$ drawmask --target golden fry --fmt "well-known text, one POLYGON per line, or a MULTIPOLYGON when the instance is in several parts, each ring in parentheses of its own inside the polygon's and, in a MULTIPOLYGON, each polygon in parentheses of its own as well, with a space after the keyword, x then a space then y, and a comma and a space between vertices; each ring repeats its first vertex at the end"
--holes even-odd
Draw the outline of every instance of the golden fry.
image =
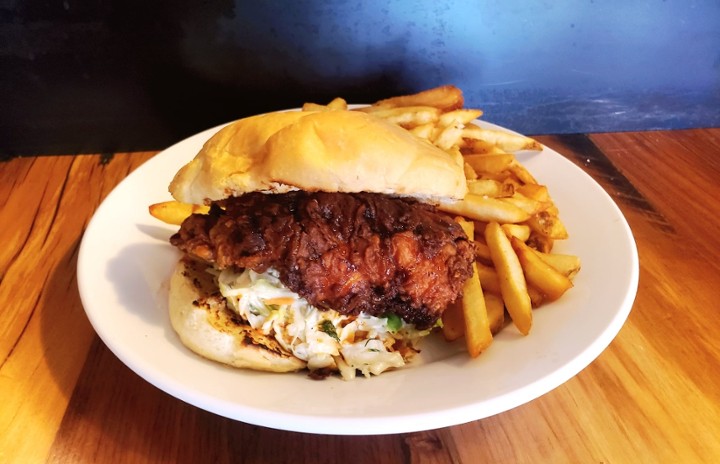
MULTIPOLYGON (((492 197, 493 198, 510 197, 514 195, 515 191, 513 184, 501 182, 493 179, 479 179, 475 178, 468 181, 468 191, 476 195, 492 197)), ((477 177, 477 173, 473 170, 473 171, 477 177)))
POLYGON ((552 216, 557 217, 559 217, 559 210, 555 204, 550 204, 552 205, 547 208, 546 212, 552 216))
POLYGON ((476 260, 478 260, 487 263, 491 263, 490 253, 489 248, 485 242, 483 237, 482 241, 476 239, 473 243, 475 254, 476 260))
POLYGON ((412 127, 409 131, 418 137, 426 140, 430 140, 434 133, 435 129, 435 125, 431 122, 412 127))
MULTIPOLYGON (((463 294, 461 302, 464 325, 464 332, 467 350, 471 357, 476 357, 492 343, 492 335, 481 284, 478 273, 477 267, 477 263, 473 263, 473 275, 464 283, 463 290, 463 294)), ((473 221, 459 217, 455 219, 463 229, 466 235, 472 238, 475 234, 473 221)))
POLYGON ((548 190, 546 186, 533 183, 527 183, 517 188, 518 192, 527 197, 542 202, 551 202, 548 190))
POLYGON ((149 211, 152 216, 168 224, 179 225, 188 217, 193 213, 205 214, 209 211, 209 207, 202 205, 197 205, 172 201, 166 201, 168 202, 157 203, 149 206, 149 211))
POLYGON ((537 184, 538 182, 530 172, 521 164, 516 160, 508 169, 519 179, 522 184, 537 184))
POLYGON ((482 115, 482 111, 475 109, 457 109, 442 114, 439 120, 439 124, 442 126, 462 126, 478 118, 482 115))
POLYGON ((436 146, 444 150, 449 150, 451 147, 458 146, 461 139, 462 133, 462 128, 458 126, 447 126, 440 131, 433 141, 436 146))
POLYGON ((500 332, 504 325, 505 319, 505 308, 501 297, 496 294, 485 292, 483 294, 485 301, 486 310, 488 317, 491 334, 494 335, 500 332))
POLYGON ((415 127, 431 123, 435 123, 438 119, 441 111, 437 108, 428 106, 413 106, 409 107, 386 108, 382 107, 366 107, 358 108, 359 111, 368 112, 387 121, 401 126, 407 129, 411 129, 415 127))
POLYGON ((534 232, 546 237, 556 240, 568 239, 568 234, 564 225, 561 221, 558 216, 552 214, 547 211, 541 211, 532 215, 526 222, 534 232))
POLYGON ((463 163, 463 167, 465 175, 465 177, 468 182, 468 187, 470 190, 470 185, 471 181, 473 181, 477 180, 478 176, 474 169, 468 164, 467 163, 463 163))
POLYGON ((528 294, 530 298, 531 302, 533 308, 538 308, 544 303, 545 299, 545 295, 538 289, 532 285, 528 284, 528 294))
POLYGON ((465 137, 465 131, 463 131, 464 143, 464 152, 467 154, 503 154, 508 152, 503 150, 496 145, 487 141, 478 139, 472 139, 465 137))
POLYGON ((502 201, 510 203, 525 211, 528 215, 532 216, 546 210, 551 206, 551 203, 538 201, 525 196, 519 192, 515 192, 515 194, 510 197, 502 198, 502 201))
POLYGON ((531 229, 531 233, 530 236, 526 242, 530 247, 538 251, 545 253, 549 253, 552 251, 554 243, 554 239, 537 233, 531 229))
POLYGON ((510 168, 515 159, 513 155, 505 153, 503 154, 495 154, 479 155, 473 154, 464 156, 464 161, 471 165, 478 173, 500 173, 510 168))
POLYGON ((467 138, 483 140, 492 144, 507 152, 513 152, 523 150, 542 151, 542 145, 534 139, 522 135, 516 134, 501 130, 489 129, 482 128, 474 124, 470 123, 465 126, 463 136, 467 138))
POLYGON ((493 221, 504 223, 518 223, 523 222, 529 219, 529 215, 524 211, 516 206, 502 201, 501 200, 468 193, 464 199, 451 202, 445 202, 438 205, 439 209, 446 212, 463 216, 471 219, 488 222, 493 221))
POLYGON ((439 109, 443 111, 449 111, 462 108, 464 104, 464 98, 461 90, 455 86, 449 85, 444 85, 413 94, 393 97, 376 102, 373 106, 388 108, 414 106, 431 106, 439 109))
POLYGON ((513 249, 510 241, 500 226, 497 222, 490 222, 485 229, 485 238, 491 253, 492 260, 498 275, 502 297, 506 307, 515 326, 523 335, 527 335, 531 330, 532 322, 532 307, 530 298, 528 294, 526 280, 518 257, 513 249))
POLYGON ((492 343, 492 335, 485 302, 481 285, 476 268, 478 263, 473 263, 473 275, 465 283, 463 289, 462 305, 465 324, 465 334, 467 350, 471 357, 475 358, 492 343))
POLYGON ((501 290, 500 281, 498 275, 494 267, 484 265, 478 262, 477 267, 478 276, 480 280, 482 288, 487 292, 493 293, 497 295, 501 295, 501 290))
POLYGON ((511 244, 516 253, 523 270, 526 279, 529 285, 536 288, 551 301, 555 300, 562 296, 565 292, 573 286, 572 281, 567 277, 548 264, 532 249, 523 242, 515 237, 511 237, 511 244))
POLYGON ((475 228, 474 221, 470 221, 463 217, 457 216, 455 220, 461 227, 466 236, 472 241, 475 233, 474 226, 475 228))
POLYGON ((578 273, 581 267, 581 262, 579 257, 574 255, 554 253, 544 253, 536 250, 536 252, 542 260, 562 274, 571 279, 578 273))
POLYGON ((524 242, 527 241, 530 235, 530 230, 529 226, 522 224, 502 224, 501 227, 508 237, 516 237, 524 242))

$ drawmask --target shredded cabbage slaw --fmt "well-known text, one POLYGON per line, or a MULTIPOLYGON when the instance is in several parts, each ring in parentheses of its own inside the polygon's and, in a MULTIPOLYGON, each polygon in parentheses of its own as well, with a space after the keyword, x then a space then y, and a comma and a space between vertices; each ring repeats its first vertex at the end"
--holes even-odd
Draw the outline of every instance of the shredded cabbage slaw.
POLYGON ((284 349, 306 362, 311 371, 326 368, 336 368, 344 380, 354 379, 358 370, 366 377, 379 374, 389 369, 405 366, 406 358, 396 349, 399 345, 407 356, 417 352, 416 343, 431 330, 417 330, 414 325, 405 323, 396 316, 378 317, 361 313, 357 315, 344 315, 334 310, 319 310, 297 294, 288 289, 280 282, 277 271, 271 269, 261 274, 248 269, 238 272, 227 268, 216 275, 221 294, 226 298, 229 307, 256 329, 276 339, 284 349))

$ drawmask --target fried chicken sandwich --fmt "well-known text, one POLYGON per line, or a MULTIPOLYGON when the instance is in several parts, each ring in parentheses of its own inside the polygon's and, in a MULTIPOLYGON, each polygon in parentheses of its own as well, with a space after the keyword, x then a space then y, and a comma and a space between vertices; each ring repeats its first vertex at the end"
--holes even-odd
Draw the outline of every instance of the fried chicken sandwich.
POLYGON ((460 297, 464 282, 472 274, 473 247, 455 220, 432 206, 442 200, 463 198, 467 188, 461 160, 391 123, 359 111, 271 112, 239 120, 225 127, 207 141, 197 156, 174 176, 169 192, 180 202, 210 205, 209 213, 189 216, 169 241, 184 253, 171 280, 169 307, 172 325, 184 344, 202 356, 231 366, 278 372, 308 369, 315 378, 338 372, 347 380, 359 373, 367 376, 403 366, 418 350, 418 342, 433 329, 446 307, 460 297))

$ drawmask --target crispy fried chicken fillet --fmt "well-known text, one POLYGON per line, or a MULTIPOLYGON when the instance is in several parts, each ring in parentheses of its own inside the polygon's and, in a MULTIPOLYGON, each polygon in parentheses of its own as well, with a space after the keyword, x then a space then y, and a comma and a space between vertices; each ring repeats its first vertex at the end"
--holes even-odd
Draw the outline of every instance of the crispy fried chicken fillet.
POLYGON ((193 215, 171 239, 171 243, 186 253, 213 263, 220 269, 229 267, 248 268, 261 273, 271 268, 278 269, 282 283, 318 308, 332 308, 344 315, 364 313, 377 316, 392 312, 421 329, 432 326, 448 304, 455 301, 465 280, 470 276, 474 252, 462 230, 450 217, 437 211, 432 206, 409 199, 395 198, 383 194, 359 193, 292 192, 284 194, 251 193, 226 201, 224 210, 216 206, 209 215, 193 215))

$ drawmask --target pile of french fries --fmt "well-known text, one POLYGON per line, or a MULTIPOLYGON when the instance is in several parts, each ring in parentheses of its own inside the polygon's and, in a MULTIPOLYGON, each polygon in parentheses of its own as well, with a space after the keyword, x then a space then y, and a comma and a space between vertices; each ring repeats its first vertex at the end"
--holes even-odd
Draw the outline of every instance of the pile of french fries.
MULTIPOLYGON (((504 328, 506 312, 519 332, 526 336, 532 328, 533 309, 559 298, 574 285, 572 280, 580 269, 580 259, 573 255, 552 253, 554 241, 568 239, 568 234, 546 186, 539 183, 513 154, 519 151, 542 152, 543 146, 532 138, 500 130, 483 128, 474 122, 483 115, 481 110, 464 108, 464 99, 461 90, 454 86, 441 86, 414 94, 393 97, 356 110, 370 113, 402 127, 453 155, 463 164, 469 192, 463 200, 439 204, 439 209, 454 215, 472 241, 476 251, 473 275, 465 284, 463 298, 444 312, 442 330, 444 336, 449 342, 465 337, 468 353, 475 358, 491 345, 494 335, 504 328)), ((327 105, 305 104, 302 110, 348 110, 347 102, 337 97, 327 105)))
MULTIPOLYGON (((351 110, 367 112, 400 126, 451 154, 463 165, 469 192, 463 200, 444 202, 438 205, 439 209, 453 215, 472 241, 476 255, 472 276, 464 285, 463 297, 444 312, 442 318, 442 332, 446 340, 453 341, 464 337, 469 355, 475 358, 492 344, 493 336, 506 326, 505 313, 520 333, 527 335, 532 328, 533 309, 559 298, 573 286, 572 280, 580 269, 580 259, 573 255, 552 253, 554 241, 568 238, 568 234, 546 186, 540 184, 513 154, 519 151, 541 152, 543 147, 534 139, 505 131, 484 128, 474 123, 482 114, 482 110, 465 108, 462 91, 454 86, 441 86, 414 94, 392 97, 364 107, 349 108, 345 99, 336 98, 327 104, 305 103, 302 111, 324 111, 351 110)), ((184 204, 170 201, 150 206, 150 214, 166 223, 179 224, 193 212, 202 212, 206 206, 184 204)))

